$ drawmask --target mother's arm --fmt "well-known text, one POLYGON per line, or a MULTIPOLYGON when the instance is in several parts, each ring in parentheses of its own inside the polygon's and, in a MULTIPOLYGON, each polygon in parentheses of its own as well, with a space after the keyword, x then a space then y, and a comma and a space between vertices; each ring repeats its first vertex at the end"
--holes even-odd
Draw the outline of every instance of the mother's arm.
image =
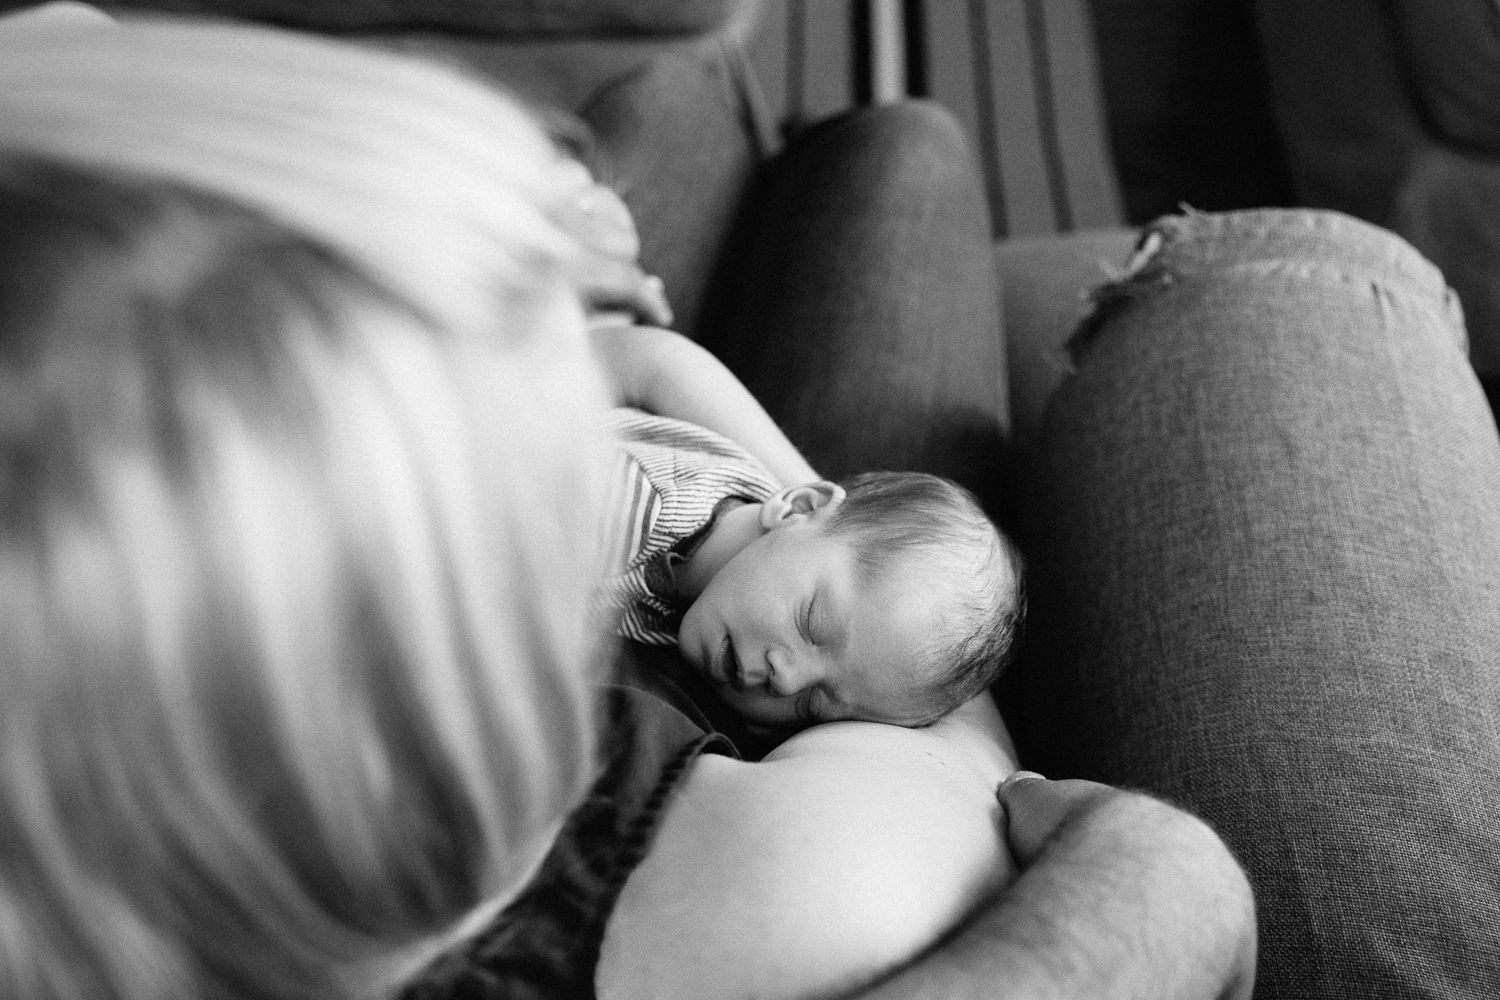
POLYGON ((989 997, 1002 985, 1005 997, 1248 997, 1254 974, 1255 926, 1249 884, 1217 836, 1197 819, 1151 798, 1085 782, 1012 781, 1002 791, 1010 842, 1003 841, 994 786, 1014 765, 1003 726, 986 696, 925 731, 851 722, 817 727, 798 735, 758 765, 712 757, 701 758, 668 812, 654 848, 626 885, 606 933, 597 975, 599 997, 827 997, 874 986, 865 998, 989 997), (933 949, 932 945, 972 916, 962 930, 933 949))
POLYGON ((807 729, 755 764, 711 756, 700 758, 669 809, 651 852, 626 883, 605 935, 596 979, 600 998, 807 997, 838 995, 867 985, 914 958, 991 897, 1013 876, 1013 864, 1000 833, 1001 810, 993 789, 1014 766, 1000 719, 986 695, 928 729, 912 730, 868 723, 838 723, 807 729))
POLYGON ((1048 781, 1019 773, 999 793, 1008 814, 1009 842, 1023 871, 1013 884, 956 936, 925 958, 862 996, 861 1000, 991 997, 1000 985, 1007 1000, 1037 998, 1249 1000, 1254 985, 1257 937, 1253 897, 1244 873, 1214 831, 1189 814, 1152 798, 1085 781, 1048 781))

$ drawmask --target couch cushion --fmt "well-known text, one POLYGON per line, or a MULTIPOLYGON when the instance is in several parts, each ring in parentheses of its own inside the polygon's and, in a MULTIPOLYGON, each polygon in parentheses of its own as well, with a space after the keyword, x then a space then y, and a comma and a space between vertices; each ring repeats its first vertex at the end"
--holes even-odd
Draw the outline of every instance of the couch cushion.
POLYGON ((600 143, 595 173, 618 190, 637 221, 642 244, 641 265, 662 278, 677 318, 673 328, 696 337, 698 318, 709 281, 758 164, 767 152, 765 138, 748 99, 747 67, 741 50, 727 41, 720 45, 661 56, 601 92, 580 111, 600 143))
POLYGON ((1036 436, 1047 399, 1072 366, 1063 346, 1092 306, 1088 294, 1112 275, 1112 268, 1128 260, 1138 235, 1130 229, 1115 228, 997 242, 995 266, 997 285, 1002 291, 1003 325, 1008 360, 1013 434, 1018 442, 1030 443, 1036 436))

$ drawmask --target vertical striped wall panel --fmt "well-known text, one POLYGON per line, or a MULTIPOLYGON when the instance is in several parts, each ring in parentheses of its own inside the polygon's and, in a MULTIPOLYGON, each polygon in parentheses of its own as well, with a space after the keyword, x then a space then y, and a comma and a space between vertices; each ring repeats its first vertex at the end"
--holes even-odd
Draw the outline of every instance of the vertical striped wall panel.
MULTIPOLYGON (((1045 60, 1038 62, 1028 32, 1027 3, 1017 0, 970 0, 979 13, 974 42, 983 59, 972 85, 979 91, 986 113, 981 119, 979 142, 990 191, 992 215, 997 236, 1025 236, 1060 231, 1046 155, 1047 123, 1038 100, 1049 92, 1036 87, 1038 69, 1045 66, 1045 60)), ((939 49, 958 40, 930 39, 930 48, 939 49)), ((935 0, 940 3, 961 3, 965 0, 935 0)))
POLYGON ((803 52, 803 80, 804 86, 803 121, 816 121, 847 109, 854 104, 852 69, 852 20, 848 3, 837 0, 789 0, 791 10, 795 13, 800 8, 806 40, 803 52))
POLYGON ((766 117, 779 131, 786 121, 790 90, 799 86, 796 74, 791 71, 789 64, 794 54, 791 38, 788 4, 782 0, 761 1, 757 6, 757 16, 747 40, 748 56, 763 98, 766 117))
POLYGON ((756 27, 749 41, 749 56, 764 93, 768 112, 783 132, 840 113, 854 106, 852 14, 849 0, 761 0, 756 27))
MULTIPOLYGON (((921 46, 913 55, 912 92, 945 103, 965 127, 981 166, 990 200, 993 231, 998 236, 1024 236, 1119 225, 1124 217, 1109 148, 1088 0, 904 0, 907 20, 921 24, 920 37, 903 39, 905 47, 921 46)), ((855 15, 871 8, 854 0, 763 0, 757 32, 751 43, 751 58, 766 92, 770 112, 785 130, 847 110, 855 103, 855 15)))
POLYGON ((1097 228, 1122 224, 1124 216, 1118 178, 1108 144, 1108 128, 1092 20, 1085 0, 1028 0, 1040 8, 1050 69, 1050 83, 1054 97, 1051 106, 1070 219, 1066 229, 1097 228))
POLYGON ((983 58, 980 46, 973 44, 973 6, 965 0, 958 2, 927 3, 923 12, 923 32, 925 81, 914 81, 915 89, 939 100, 953 112, 966 130, 977 155, 985 155, 979 139, 984 133, 982 118, 987 112, 974 81, 979 79, 975 60, 983 58))

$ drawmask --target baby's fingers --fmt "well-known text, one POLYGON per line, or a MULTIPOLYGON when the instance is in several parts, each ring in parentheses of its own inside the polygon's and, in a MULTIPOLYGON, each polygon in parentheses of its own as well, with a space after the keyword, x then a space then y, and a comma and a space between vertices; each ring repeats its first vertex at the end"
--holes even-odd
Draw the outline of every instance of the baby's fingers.
POLYGON ((666 297, 664 286, 660 278, 646 274, 633 264, 626 264, 614 259, 592 256, 584 261, 576 283, 586 308, 594 314, 619 314, 627 320, 662 327, 671 326, 672 311, 666 297))
POLYGON ((617 193, 607 186, 595 183, 582 192, 557 213, 557 223, 592 251, 622 262, 634 263, 640 249, 639 236, 629 210, 617 193))

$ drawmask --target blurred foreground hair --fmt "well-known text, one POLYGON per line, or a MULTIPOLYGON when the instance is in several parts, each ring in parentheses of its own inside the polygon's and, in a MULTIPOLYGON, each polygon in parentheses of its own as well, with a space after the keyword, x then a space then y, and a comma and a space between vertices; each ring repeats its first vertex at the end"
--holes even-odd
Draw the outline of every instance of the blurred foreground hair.
POLYGON ((598 501, 591 443, 604 393, 587 354, 569 239, 549 221, 557 153, 514 103, 439 67, 259 29, 148 21, 0 41, 0 558, 0 996, 20 998, 331 998, 376 995, 472 908, 520 880, 592 773, 591 640, 581 613, 593 582, 598 501))

